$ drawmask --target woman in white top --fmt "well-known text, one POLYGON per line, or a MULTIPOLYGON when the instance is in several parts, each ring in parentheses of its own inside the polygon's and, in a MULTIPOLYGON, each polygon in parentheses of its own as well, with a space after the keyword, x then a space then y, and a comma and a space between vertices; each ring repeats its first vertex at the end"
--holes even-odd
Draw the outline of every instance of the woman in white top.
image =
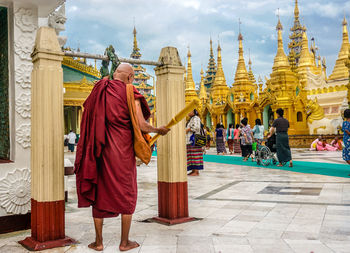
POLYGON ((186 145, 187 151, 187 171, 193 171, 187 175, 194 176, 198 176, 199 174, 199 170, 203 170, 203 151, 202 147, 194 145, 194 134, 200 134, 201 126, 201 122, 197 110, 194 110, 188 114, 190 118, 186 125, 186 141, 187 147, 186 145))

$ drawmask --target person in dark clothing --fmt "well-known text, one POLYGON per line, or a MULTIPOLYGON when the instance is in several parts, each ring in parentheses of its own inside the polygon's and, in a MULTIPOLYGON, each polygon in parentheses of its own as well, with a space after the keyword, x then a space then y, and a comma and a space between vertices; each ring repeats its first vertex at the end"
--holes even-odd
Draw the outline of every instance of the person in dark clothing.
POLYGON ((275 132, 276 136, 276 145, 277 155, 279 163, 277 166, 279 167, 283 166, 284 163, 289 162, 289 167, 293 167, 291 152, 289 144, 288 131, 289 125, 289 121, 283 117, 284 113, 284 109, 280 108, 276 110, 278 117, 273 123, 269 133, 268 137, 271 137, 275 132))

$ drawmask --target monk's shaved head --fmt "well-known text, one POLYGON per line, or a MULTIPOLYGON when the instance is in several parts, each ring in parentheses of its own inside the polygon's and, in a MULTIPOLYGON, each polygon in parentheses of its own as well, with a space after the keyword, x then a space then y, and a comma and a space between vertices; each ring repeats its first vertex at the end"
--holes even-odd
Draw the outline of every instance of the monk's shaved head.
POLYGON ((126 63, 122 63, 117 67, 116 71, 119 72, 124 72, 130 74, 134 74, 134 72, 133 68, 130 64, 126 63))
POLYGON ((117 68, 114 73, 113 75, 113 79, 122 81, 125 83, 132 83, 134 79, 134 72, 133 68, 130 64, 126 63, 121 63, 117 68))

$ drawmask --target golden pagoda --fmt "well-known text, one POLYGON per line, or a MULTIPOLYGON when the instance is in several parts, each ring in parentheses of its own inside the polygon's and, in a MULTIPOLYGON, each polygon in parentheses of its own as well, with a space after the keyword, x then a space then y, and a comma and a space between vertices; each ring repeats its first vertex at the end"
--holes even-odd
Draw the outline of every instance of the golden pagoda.
MULTIPOLYGON (((343 40, 337 61, 332 74, 327 81, 325 59, 321 60, 321 56, 316 56, 317 48, 313 39, 310 51, 306 30, 300 23, 298 1, 296 0, 294 12, 294 24, 291 30, 288 57, 284 52, 282 36, 283 28, 279 18, 276 28, 278 37, 277 42, 277 50, 270 78, 265 77, 266 83, 259 77, 257 83, 252 68, 252 61, 249 55, 248 72, 243 55, 243 37, 240 32, 238 37, 239 45, 239 56, 233 86, 228 88, 222 67, 221 48, 218 44, 217 66, 215 78, 209 89, 206 85, 208 73, 203 82, 203 76, 201 71, 201 81, 200 90, 196 92, 200 102, 199 112, 203 123, 212 130, 218 122, 227 127, 230 123, 237 124, 244 117, 248 118, 249 124, 253 125, 256 118, 261 118, 267 131, 276 117, 275 111, 279 108, 284 108, 285 116, 290 122, 289 134, 294 135, 314 134, 320 133, 327 134, 341 120, 339 111, 347 101, 349 85, 349 73, 344 63, 350 57, 347 24, 345 17, 343 23, 343 40)), ((187 100, 194 95, 194 83, 192 75, 192 65, 188 65, 186 84, 186 89, 191 92, 191 96, 187 95, 187 100)), ((212 49, 212 43, 210 39, 210 57, 208 66, 215 66, 212 49)), ((350 69, 350 59, 347 65, 350 69)), ((305 142, 305 139, 299 141, 305 142)))
POLYGON ((349 48, 350 50, 349 43, 349 39, 347 25, 347 21, 345 17, 342 23, 343 28, 342 33, 343 33, 342 42, 341 48, 338 55, 338 60, 337 58, 336 63, 332 73, 329 77, 329 80, 347 79, 349 78, 349 74, 348 69, 345 64, 345 63, 349 56, 349 48))
POLYGON ((241 32, 238 37, 239 45, 239 52, 238 50, 239 55, 238 62, 236 70, 234 82, 231 89, 233 96, 234 100, 235 122, 239 122, 241 118, 248 116, 248 112, 253 113, 252 108, 254 106, 254 102, 257 97, 257 92, 256 85, 252 82, 256 82, 254 76, 251 70, 251 60, 250 63, 250 69, 251 73, 250 76, 247 70, 244 59, 243 52, 243 37, 241 32))
POLYGON ((185 84, 185 103, 188 104, 194 100, 199 100, 198 96, 195 89, 195 84, 193 80, 192 70, 191 57, 190 49, 188 49, 188 53, 187 55, 188 59, 187 70, 187 74, 185 84))
POLYGON ((227 85, 222 65, 222 60, 220 43, 218 43, 217 54, 217 70, 214 81, 210 91, 210 105, 212 114, 211 117, 215 126, 218 122, 223 124, 226 125, 226 112, 229 108, 227 106, 227 97, 229 93, 229 88, 227 85))
MULTIPOLYGON (((265 94, 269 99, 265 100, 271 102, 271 108, 274 112, 279 108, 283 108, 285 116, 290 122, 289 134, 307 134, 308 132, 306 118, 305 104, 307 100, 305 91, 299 81, 298 76, 296 73, 292 71, 288 58, 285 53, 283 47, 282 32, 283 28, 279 19, 276 29, 278 34, 278 43, 277 52, 275 57, 271 75, 270 74, 271 79, 267 82, 267 90, 265 94)), ((265 114, 264 124, 266 127, 267 119, 265 114)), ((301 54, 299 66, 302 64, 302 54, 301 54)), ((267 105, 264 105, 264 110, 267 105)))

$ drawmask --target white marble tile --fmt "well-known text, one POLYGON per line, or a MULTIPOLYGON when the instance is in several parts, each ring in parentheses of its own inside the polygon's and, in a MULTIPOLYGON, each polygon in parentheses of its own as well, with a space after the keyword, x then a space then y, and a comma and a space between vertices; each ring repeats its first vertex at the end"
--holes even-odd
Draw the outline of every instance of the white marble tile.
POLYGON ((285 239, 286 243, 293 249, 293 251, 300 253, 308 253, 312 252, 317 253, 331 253, 334 251, 332 250, 321 242, 317 240, 293 240, 285 239))

